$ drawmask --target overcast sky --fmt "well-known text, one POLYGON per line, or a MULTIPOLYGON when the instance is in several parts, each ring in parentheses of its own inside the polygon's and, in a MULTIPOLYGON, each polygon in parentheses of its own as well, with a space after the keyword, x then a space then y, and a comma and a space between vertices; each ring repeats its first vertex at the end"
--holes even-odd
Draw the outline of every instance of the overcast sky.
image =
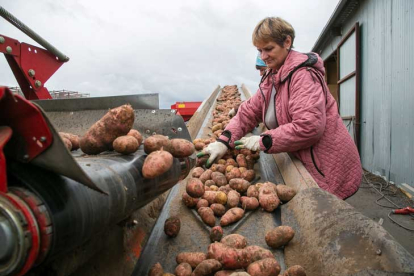
MULTIPOLYGON (((88 93, 92 96, 102 96, 151 93, 159 93, 160 101, 160 108, 168 108, 177 101, 202 101, 219 85, 246 84, 253 94, 260 78, 255 68, 256 48, 252 45, 251 36, 253 29, 260 20, 268 16, 280 16, 292 24, 296 32, 295 49, 304 52, 310 51, 339 1, 335 0, 280 0, 264 1, 252 0, 204 1, 188 0, 160 1, 122 0, 114 1, 92 0, 85 1, 77 0, 0 0, 0 5, 47 40, 70 58, 51 78, 45 85, 50 90, 69 90, 88 93)), ((0 34, 34 45, 38 44, 0 17, 0 34)), ((18 86, 5 59, 3 57, 0 66, 0 85, 18 86)))

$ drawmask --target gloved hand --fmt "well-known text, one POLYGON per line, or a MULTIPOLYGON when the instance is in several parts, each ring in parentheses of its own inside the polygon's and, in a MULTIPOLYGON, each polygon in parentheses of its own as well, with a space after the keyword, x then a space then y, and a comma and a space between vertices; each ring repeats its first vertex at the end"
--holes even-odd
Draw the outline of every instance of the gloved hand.
POLYGON ((235 108, 232 108, 229 112, 228 114, 230 118, 234 117, 236 115, 236 111, 235 108))
POLYGON ((257 136, 244 137, 239 140, 235 141, 236 149, 241 149, 245 148, 254 151, 258 151, 260 150, 260 146, 259 142, 261 138, 260 136, 256 135, 257 136))
POLYGON ((210 156, 206 163, 206 167, 208 168, 213 164, 215 159, 219 159, 225 155, 228 149, 226 145, 220 142, 214 142, 212 143, 211 143, 201 152, 197 154, 197 157, 201 157, 205 155, 210 155, 210 156))

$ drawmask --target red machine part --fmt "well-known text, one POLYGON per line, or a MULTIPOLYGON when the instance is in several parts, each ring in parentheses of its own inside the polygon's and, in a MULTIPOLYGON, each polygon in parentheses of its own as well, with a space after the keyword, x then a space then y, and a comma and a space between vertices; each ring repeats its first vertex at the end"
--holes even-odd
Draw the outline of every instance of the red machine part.
POLYGON ((405 208, 398 209, 391 211, 395 214, 414 214, 414 208, 409 207, 405 207, 405 208))
POLYGON ((13 95, 9 89, 5 87, 0 87, 0 126, 9 126, 13 131, 13 136, 9 143, 13 145, 10 155, 19 160, 24 162, 28 162, 38 155, 50 146, 52 142, 52 134, 44 117, 39 109, 34 104, 23 98, 17 95, 13 95))
POLYGON ((0 126, 0 192, 6 193, 7 191, 7 178, 6 161, 5 156, 3 150, 5 145, 8 141, 10 138, 12 134, 12 130, 10 127, 4 126, 0 126))
POLYGON ((184 121, 188 121, 194 114, 197 110, 201 104, 203 102, 176 102, 176 104, 172 105, 171 104, 171 109, 176 110, 178 115, 180 115, 183 117, 184 121))
POLYGON ((58 58, 48 51, 38 47, 24 43, 21 43, 15 39, 4 36, 0 34, 0 52, 4 53, 7 60, 14 74, 25 97, 30 100, 45 99, 52 99, 44 84, 59 68, 64 62, 59 60, 58 58))

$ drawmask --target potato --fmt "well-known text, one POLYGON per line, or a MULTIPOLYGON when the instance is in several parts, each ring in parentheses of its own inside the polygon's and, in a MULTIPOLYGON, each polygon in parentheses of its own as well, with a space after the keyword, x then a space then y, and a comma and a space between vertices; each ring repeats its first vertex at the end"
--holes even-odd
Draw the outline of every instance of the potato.
POLYGON ((222 129, 222 124, 220 123, 217 124, 212 127, 212 131, 214 134, 214 132, 222 129))
POLYGON ((148 274, 150 276, 162 276, 164 273, 164 271, 160 263, 156 263, 150 270, 148 274))
POLYGON ((238 167, 238 163, 232 158, 228 158, 226 161, 227 166, 228 165, 231 165, 235 167, 238 167))
POLYGON ((66 148, 70 151, 72 150, 72 144, 70 140, 64 137, 61 137, 62 140, 66 148))
POLYGON ((291 200, 296 194, 296 191, 292 188, 285 185, 279 184, 280 185, 276 185, 276 191, 277 195, 282 202, 287 202, 291 200))
POLYGON ((268 246, 275 249, 285 245, 294 237, 295 233, 295 231, 289 226, 279 226, 266 233, 265 239, 268 246))
POLYGON ((194 270, 192 276, 207 276, 212 274, 221 269, 222 266, 220 262, 214 259, 209 259, 202 261, 194 270))
POLYGON ((247 194, 248 197, 253 197, 258 198, 259 194, 259 192, 258 187, 257 189, 255 185, 253 185, 249 186, 249 187, 246 194, 247 194))
POLYGON ((279 205, 280 201, 273 187, 274 184, 270 182, 267 182, 263 184, 259 190, 259 201, 260 205, 265 211, 270 212, 274 211, 279 205))
POLYGON ((232 179, 236 178, 240 178, 241 176, 241 174, 239 168, 235 167, 233 168, 232 168, 230 172, 226 173, 226 177, 229 182, 232 179))
POLYGON ((247 170, 241 173, 241 178, 242 178, 250 182, 254 180, 256 176, 255 171, 253 170, 247 170))
POLYGON ((210 207, 213 211, 215 216, 221 217, 226 211, 226 209, 224 205, 222 204, 216 203, 212 203, 210 207))
POLYGON ((120 136, 126 135, 130 130, 134 122, 134 111, 130 105, 125 105, 112 109, 102 117, 99 121, 92 125, 86 133, 80 140, 80 147, 83 152, 87 154, 98 154, 104 151, 108 150, 112 150, 112 144, 115 139, 120 136))
POLYGON ((306 276, 306 272, 305 272, 304 268, 299 265, 295 265, 291 267, 290 267, 284 272, 283 276, 306 276))
POLYGON ((250 156, 246 156, 247 168, 249 169, 253 169, 254 167, 255 161, 252 156, 253 155, 248 155, 250 156))
POLYGON ((194 144, 195 150, 200 151, 205 147, 205 144, 203 142, 199 142, 194 144))
POLYGON ((199 167, 204 166, 207 161, 209 157, 210 156, 202 156, 204 157, 197 158, 196 161, 196 166, 199 167))
POLYGON ((247 161, 245 155, 241 154, 238 154, 236 157, 236 161, 239 167, 247 167, 247 161))
POLYGON ((144 149, 145 153, 149 154, 150 153, 162 149, 160 148, 164 148, 166 151, 169 145, 169 140, 167 136, 161 135, 152 135, 144 140, 144 149))
POLYGON ((276 259, 272 258, 265 258, 267 259, 260 260, 250 264, 247 269, 247 273, 252 276, 267 276, 278 275, 280 271, 281 268, 279 264, 276 259))
POLYGON ((217 192, 215 191, 205 191, 205 192, 202 197, 204 199, 206 199, 209 203, 210 204, 216 203, 216 198, 217 192))
POLYGON ((199 199, 196 205, 196 210, 197 210, 202 207, 209 207, 209 204, 207 200, 203 199, 199 199))
POLYGON ((203 183, 207 182, 206 181, 211 179, 212 171, 213 170, 208 169, 207 170, 203 172, 199 178, 202 182, 203 183))
POLYGON ((249 263, 253 263, 253 262, 267 258, 274 258, 273 253, 269 250, 261 247, 259 246, 253 245, 251 246, 247 246, 247 247, 243 249, 248 252, 249 258, 250 258, 249 263))
POLYGON ((176 237, 178 234, 180 230, 181 223, 179 218, 175 216, 174 216, 167 219, 164 224, 164 231, 167 236, 172 237, 176 237))
POLYGON ((225 176, 223 176, 225 175, 219 172, 213 172, 211 175, 212 180, 216 183, 216 185, 220 187, 221 186, 223 186, 227 184, 227 180, 225 176))
POLYGON ((232 165, 225 165, 226 167, 225 172, 228 173, 235 167, 232 165))
POLYGON ((224 192, 218 191, 217 192, 215 199, 215 203, 218 203, 224 205, 227 203, 227 196, 224 192))
POLYGON ((218 260, 222 265, 224 269, 238 269, 246 267, 250 264, 250 256, 248 252, 242 249, 238 249, 232 248, 223 244, 219 242, 216 242, 209 245, 208 249, 207 258, 212 259, 218 260))
MULTIPOLYGON (((212 191, 218 191, 218 186, 214 185, 211 185, 210 188, 212 191)), ((206 182, 209 181, 208 179, 206 182)))
POLYGON ((241 235, 237 234, 231 234, 222 238, 220 242, 223 244, 233 248, 242 249, 246 247, 247 245, 247 241, 245 237, 241 235))
POLYGON ((215 218, 214 213, 212 209, 208 207, 202 207, 198 209, 198 213, 205 224, 206 224, 212 227, 215 226, 215 218))
POLYGON ((173 157, 180 158, 184 158, 192 155, 195 151, 194 145, 189 141, 185 139, 174 138, 176 139, 170 139, 166 149, 166 150, 170 152, 173 156, 173 157))
POLYGON ((226 166, 222 164, 216 164, 216 171, 221 173, 224 174, 226 169, 226 166))
POLYGON ((127 155, 133 153, 137 151, 139 147, 139 144, 136 138, 135 138, 131 136, 124 135, 126 136, 120 136, 116 138, 113 142, 113 148, 116 152, 127 155))
POLYGON ((227 206, 230 208, 237 207, 239 203, 240 199, 240 195, 237 191, 231 190, 230 190, 227 195, 227 206))
POLYGON ((207 259, 207 257, 205 253, 201 252, 181 252, 183 253, 179 253, 176 257, 176 260, 177 264, 186 263, 187 263, 193 268, 194 268, 203 261, 207 259))
POLYGON ((239 172, 240 170, 241 175, 243 175, 243 173, 247 171, 247 168, 245 167, 239 167, 239 172))
POLYGON ((220 221, 220 225, 222 226, 226 226, 230 224, 234 223, 238 221, 242 218, 244 214, 244 210, 240 208, 236 207, 229 209, 222 217, 220 221))
POLYGON ((196 198, 201 197, 204 193, 205 192, 203 183, 197 178, 190 178, 187 180, 186 191, 191 197, 192 197, 196 198))
POLYGON ((219 159, 218 162, 218 164, 226 165, 226 160, 224 159, 219 159))
POLYGON ((259 206, 259 202, 257 198, 253 197, 248 197, 244 196, 240 198, 241 204, 242 204, 242 208, 246 210, 254 210, 258 208, 259 206))
POLYGON ((210 238, 211 242, 213 242, 220 241, 223 235, 223 228, 222 230, 221 226, 215 226, 211 229, 210 234, 210 238))
POLYGON ((240 154, 243 154, 244 156, 248 156, 252 154, 252 151, 250 149, 244 148, 240 150, 240 154))
POLYGON ((185 192, 182 195, 182 200, 185 205, 190 208, 192 208, 196 206, 198 202, 198 200, 190 196, 185 192))
POLYGON ((176 276, 191 276, 192 270, 191 265, 187 263, 183 262, 184 263, 180 263, 175 269, 175 272, 176 276))
POLYGON ((233 270, 222 270, 217 272, 213 275, 216 276, 229 276, 234 274, 238 272, 236 272, 233 270))
POLYGON ((228 196, 229 191, 230 191, 232 190, 228 184, 227 185, 219 187, 219 191, 221 191, 227 194, 228 196))
POLYGON ((240 193, 244 193, 247 192, 248 188, 251 184, 247 180, 240 178, 234 178, 229 181, 229 184, 232 189, 234 189, 240 193))
POLYGON ((75 150, 79 149, 79 139, 80 139, 78 135, 76 135, 69 133, 63 132, 59 132, 59 135, 63 138, 64 138, 68 139, 71 143, 71 150, 75 150))
POLYGON ((196 139, 195 139, 192 141, 194 145, 197 143, 205 141, 202 139, 198 138, 196 139))
POLYGON ((192 172, 191 176, 194 178, 199 178, 204 171, 205 170, 201 167, 195 167, 192 172))
POLYGON ((143 138, 139 131, 135 130, 136 129, 131 129, 127 134, 128 136, 132 136, 133 137, 137 140, 139 145, 141 145, 143 140, 143 138))
POLYGON ((206 188, 207 187, 210 187, 215 185, 216 183, 212 180, 206 180, 204 184, 206 188))
POLYGON ((173 162, 173 158, 171 154, 169 152, 161 150, 162 151, 155 151, 151 153, 145 158, 143 166, 142 171, 144 178, 151 179, 155 178, 161 175, 169 170, 172 166, 173 162))

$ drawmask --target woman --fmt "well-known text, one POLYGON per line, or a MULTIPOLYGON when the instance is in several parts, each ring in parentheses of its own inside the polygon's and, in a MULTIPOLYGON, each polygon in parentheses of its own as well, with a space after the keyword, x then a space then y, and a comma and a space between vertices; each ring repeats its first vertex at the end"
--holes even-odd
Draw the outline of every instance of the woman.
POLYGON ((221 158, 226 152, 228 148, 240 148, 244 147, 253 150, 261 150, 267 153, 291 152, 300 160, 321 188, 343 199, 348 197, 357 191, 361 181, 362 171, 358 151, 339 115, 336 102, 330 93, 324 80, 324 72, 323 61, 316 53, 304 54, 292 50, 295 33, 293 27, 287 22, 280 18, 269 17, 259 22, 253 33, 253 43, 261 54, 262 59, 269 69, 259 85, 259 90, 255 95, 240 106, 237 114, 229 123, 217 142, 210 144, 201 155, 210 154, 207 165, 211 165, 216 158, 221 158), (259 122, 264 122, 268 130, 259 136, 243 137, 255 127, 259 122))

